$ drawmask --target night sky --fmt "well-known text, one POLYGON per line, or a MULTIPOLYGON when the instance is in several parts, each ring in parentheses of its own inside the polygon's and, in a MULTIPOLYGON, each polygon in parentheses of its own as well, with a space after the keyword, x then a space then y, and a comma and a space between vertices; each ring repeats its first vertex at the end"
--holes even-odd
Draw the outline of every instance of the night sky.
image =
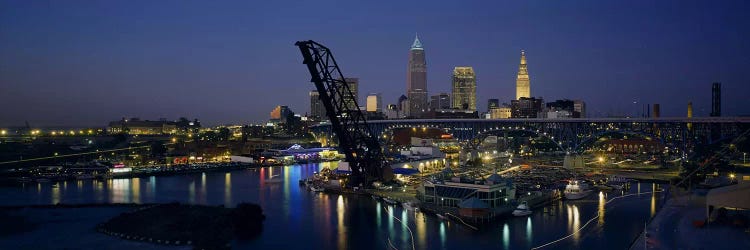
POLYGON ((453 66, 473 66, 477 74, 478 106, 484 112, 488 98, 498 98, 507 103, 515 96, 515 80, 521 49, 527 50, 532 94, 548 101, 563 98, 586 100, 589 116, 640 114, 644 103, 661 103, 662 116, 685 116, 687 101, 693 101, 696 116, 707 116, 710 111, 711 82, 722 81, 723 111, 724 116, 750 115, 750 4, 746 1, 342 1, 113 1, 0 1, 0 126, 21 125, 27 120, 32 126, 105 126, 108 121, 128 117, 176 119, 181 116, 199 119, 208 125, 264 122, 275 105, 287 105, 298 114, 309 112, 308 91, 314 88, 294 41, 311 39, 323 43, 333 51, 346 77, 360 77, 360 105, 364 106, 365 95, 370 92, 382 92, 385 103, 393 103, 405 92, 408 50, 417 32, 426 50, 428 69, 428 89, 430 95, 449 91, 453 66))

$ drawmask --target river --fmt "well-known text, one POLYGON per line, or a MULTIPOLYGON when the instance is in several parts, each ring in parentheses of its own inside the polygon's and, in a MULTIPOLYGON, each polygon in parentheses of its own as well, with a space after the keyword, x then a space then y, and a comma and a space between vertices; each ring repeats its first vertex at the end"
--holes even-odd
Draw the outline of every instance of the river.
POLYGON ((243 201, 260 204, 267 218, 262 235, 253 240, 233 243, 233 248, 240 249, 386 249, 390 244, 399 249, 529 249, 572 234, 567 238, 544 248, 549 249, 583 248, 588 249, 625 248, 638 236, 647 220, 653 216, 662 201, 661 194, 649 194, 656 185, 649 183, 633 184, 630 191, 593 194, 584 200, 558 202, 544 209, 538 209, 529 217, 512 217, 495 222, 494 226, 477 231, 453 222, 440 220, 436 217, 387 205, 365 196, 339 195, 310 192, 298 185, 298 180, 312 175, 330 163, 310 164, 242 170, 98 181, 92 180, 25 184, 20 187, 0 187, 0 205, 52 204, 61 203, 145 203, 174 201, 196 204, 233 206, 243 201), (280 183, 266 183, 262 180, 275 176, 284 180, 280 183), (607 200, 624 195, 630 195, 606 204, 607 200), (576 230, 590 221, 589 225, 582 230, 576 230))

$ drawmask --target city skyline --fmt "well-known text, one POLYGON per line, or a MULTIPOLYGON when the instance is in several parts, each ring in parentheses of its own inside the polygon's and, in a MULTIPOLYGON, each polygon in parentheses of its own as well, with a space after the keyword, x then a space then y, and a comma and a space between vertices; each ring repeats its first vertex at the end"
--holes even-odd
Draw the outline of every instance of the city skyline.
MULTIPOLYGON (((747 55, 748 34, 739 31, 749 27, 742 14, 744 2, 705 4, 669 2, 639 4, 589 3, 585 9, 568 6, 563 3, 533 4, 485 3, 468 6, 437 3, 431 4, 413 3, 371 6, 366 3, 347 3, 336 7, 352 10, 344 14, 354 22, 333 24, 332 30, 311 29, 318 23, 299 25, 302 19, 284 19, 301 14, 300 10, 282 10, 280 3, 263 3, 259 6, 230 5, 205 9, 201 3, 184 3, 172 11, 173 3, 150 3, 144 8, 107 3, 84 6, 50 4, 40 7, 33 3, 4 4, 0 11, 0 32, 5 38, 0 44, 0 81, 4 84, 0 96, 0 126, 18 126, 27 121, 33 126, 76 125, 98 125, 124 117, 158 118, 197 117, 208 124, 257 123, 267 120, 268 110, 283 104, 300 113, 309 112, 309 92, 313 87, 292 44, 295 40, 318 39, 334 49, 345 76, 361 78, 361 93, 382 92, 384 104, 392 104, 404 92, 403 81, 407 76, 403 54, 416 31, 430 49, 429 95, 450 91, 450 74, 454 66, 472 65, 476 72, 478 109, 483 111, 487 99, 494 98, 506 103, 514 97, 519 50, 524 49, 533 54, 534 94, 550 101, 565 98, 586 100, 591 116, 639 114, 645 104, 660 103, 662 117, 685 116, 687 102, 693 102, 695 117, 708 116, 711 110, 711 83, 722 82, 722 116, 748 115, 745 109, 750 103, 742 94, 750 92, 747 55), (263 19, 270 14, 252 12, 260 7, 277 10, 275 18, 263 19), (417 9, 420 19, 401 14, 417 9), (454 18, 438 19, 458 7, 454 18), (578 18, 572 19, 564 14, 573 10, 578 18), (367 32, 347 32, 372 26, 367 32), (676 9, 671 13, 662 13, 663 8, 676 9), (103 10, 108 16, 96 16, 103 10), (382 16, 396 16, 387 21, 382 16), (196 26, 180 25, 198 22, 196 26), (252 98, 261 94, 267 98, 252 98), (134 22, 133 15, 142 21, 134 22)), ((323 17, 319 22, 332 21, 323 17)))

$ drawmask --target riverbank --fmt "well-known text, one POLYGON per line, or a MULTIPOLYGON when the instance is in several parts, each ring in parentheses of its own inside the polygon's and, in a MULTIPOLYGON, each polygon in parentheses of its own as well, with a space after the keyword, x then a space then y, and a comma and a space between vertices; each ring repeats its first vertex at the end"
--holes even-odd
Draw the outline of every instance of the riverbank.
POLYGON ((241 203, 235 208, 227 208, 219 206, 188 205, 176 203, 169 203, 142 207, 135 210, 123 213, 97 226, 97 231, 109 235, 129 240, 168 245, 191 245, 199 249, 220 249, 229 248, 229 242, 234 238, 250 239, 256 237, 262 230, 262 223, 265 218, 260 207, 253 204, 241 203))
POLYGON ((101 249, 105 245, 106 249, 119 250, 135 249, 152 250, 163 250, 192 249, 188 246, 167 246, 150 244, 145 242, 128 241, 123 239, 115 238, 96 232, 95 228, 97 224, 101 223, 121 213, 129 211, 135 208, 130 204, 115 204, 97 205, 89 204, 85 206, 27 206, 21 207, 17 206, 0 208, 4 233, 0 234, 0 249, 101 249), (11 222, 3 218, 14 218, 11 222))

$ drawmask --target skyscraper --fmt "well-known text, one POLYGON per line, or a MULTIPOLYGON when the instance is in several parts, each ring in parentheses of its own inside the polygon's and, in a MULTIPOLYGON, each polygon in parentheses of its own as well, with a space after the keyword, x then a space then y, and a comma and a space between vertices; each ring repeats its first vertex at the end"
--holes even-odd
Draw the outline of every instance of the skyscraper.
POLYGON ((717 82, 714 82, 712 86, 712 110, 710 116, 714 117, 718 117, 721 116, 721 83, 717 82))
POLYGON ((449 109, 451 108, 450 95, 447 93, 439 93, 441 94, 431 96, 430 103, 429 102, 430 108, 430 110, 449 109))
POLYGON ((344 81, 348 84, 349 88, 352 93, 352 96, 345 96, 342 98, 347 104, 351 109, 356 110, 358 107, 358 88, 359 78, 345 78, 344 81))
POLYGON ((367 96, 366 105, 366 111, 369 112, 382 112, 382 104, 383 106, 381 95, 380 93, 372 93, 367 96))
POLYGON ((410 49, 407 76, 407 95, 409 102, 408 116, 419 117, 428 109, 428 98, 426 82, 426 62, 424 49, 417 35, 410 49))
POLYGON ((323 104, 319 97, 319 94, 317 90, 313 90, 309 92, 310 100, 310 116, 315 120, 323 120, 327 119, 326 114, 326 112, 323 104))
POLYGON ((492 109, 496 109, 500 107, 500 104, 499 99, 488 99, 488 103, 487 108, 489 113, 492 109))
POLYGON ((521 58, 518 72, 516 82, 516 99, 520 99, 522 96, 527 98, 531 97, 530 90, 530 80, 529 75, 527 69, 527 63, 525 53, 522 49, 521 54, 521 58))
POLYGON ((476 111, 476 77, 472 67, 455 67, 453 72, 452 87, 452 95, 453 103, 452 107, 458 109, 469 110, 476 111))

